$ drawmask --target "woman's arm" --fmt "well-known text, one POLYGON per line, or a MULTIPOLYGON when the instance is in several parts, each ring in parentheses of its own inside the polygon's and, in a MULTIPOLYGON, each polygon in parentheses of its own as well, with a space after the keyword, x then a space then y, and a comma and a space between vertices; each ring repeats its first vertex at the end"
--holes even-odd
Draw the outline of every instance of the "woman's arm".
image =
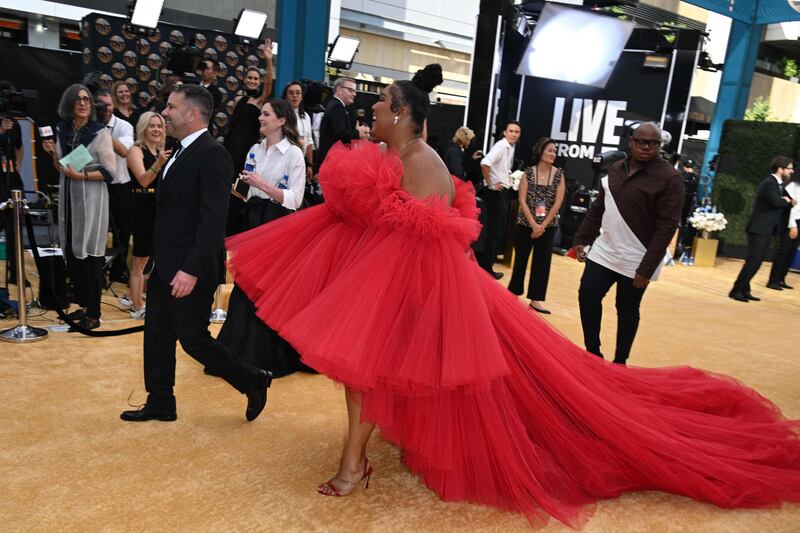
POLYGON ((536 222, 527 204, 528 182, 528 171, 526 171, 525 176, 519 181, 518 199, 519 205, 524 217, 533 229, 536 225, 536 222))
POLYGON ((265 73, 263 90, 259 99, 259 107, 264 105, 272 94, 272 87, 274 79, 272 43, 271 39, 267 38, 264 43, 265 65, 266 74, 265 73))

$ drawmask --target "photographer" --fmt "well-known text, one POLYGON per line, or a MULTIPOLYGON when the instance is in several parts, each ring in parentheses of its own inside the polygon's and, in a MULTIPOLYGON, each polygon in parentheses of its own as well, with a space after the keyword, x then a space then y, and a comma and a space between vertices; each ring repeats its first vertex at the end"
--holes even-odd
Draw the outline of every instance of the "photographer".
POLYGON ((72 312, 69 316, 85 329, 99 328, 101 291, 103 286, 102 270, 105 256, 108 225, 109 197, 106 182, 111 182, 116 162, 111 135, 104 125, 95 121, 95 110, 91 94, 85 85, 73 84, 64 91, 58 109, 59 115, 63 120, 56 128, 56 140, 43 140, 43 149, 52 156, 53 165, 60 173, 60 192, 58 217, 59 238, 67 263, 69 275, 75 290, 79 310, 72 312), (92 159, 79 171, 59 162, 65 156, 84 149, 92 159))

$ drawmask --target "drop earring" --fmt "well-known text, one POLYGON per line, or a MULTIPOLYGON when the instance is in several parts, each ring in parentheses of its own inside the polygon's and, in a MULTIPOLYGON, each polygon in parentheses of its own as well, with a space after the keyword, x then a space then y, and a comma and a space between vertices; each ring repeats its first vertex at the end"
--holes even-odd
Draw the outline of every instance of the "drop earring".
POLYGON ((395 124, 393 125, 397 125, 399 121, 399 115, 395 115, 393 123, 395 124))

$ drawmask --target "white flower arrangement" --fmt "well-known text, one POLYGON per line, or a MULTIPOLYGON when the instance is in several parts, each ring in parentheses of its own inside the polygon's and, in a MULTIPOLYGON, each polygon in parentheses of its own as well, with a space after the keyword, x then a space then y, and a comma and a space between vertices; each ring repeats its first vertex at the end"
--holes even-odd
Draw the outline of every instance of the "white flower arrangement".
POLYGON ((516 191, 519 189, 519 185, 520 181, 524 174, 523 170, 518 170, 510 174, 510 176, 512 183, 512 189, 516 191))
POLYGON ((714 232, 723 230, 726 228, 728 221, 722 213, 707 212, 701 209, 695 211, 687 220, 695 230, 706 232, 714 232))

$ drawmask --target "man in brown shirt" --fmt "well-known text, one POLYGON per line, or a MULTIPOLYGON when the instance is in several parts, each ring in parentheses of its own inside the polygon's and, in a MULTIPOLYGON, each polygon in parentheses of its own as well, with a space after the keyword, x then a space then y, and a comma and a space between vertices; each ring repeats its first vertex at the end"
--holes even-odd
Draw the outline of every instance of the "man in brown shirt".
POLYGON ((603 358, 600 348, 600 333, 602 314, 602 301, 612 284, 617 283, 616 305, 618 321, 615 363, 625 364, 638 328, 640 302, 649 281, 657 279, 668 245, 679 223, 684 197, 684 183, 677 170, 659 156, 662 136, 660 128, 655 123, 644 123, 635 130, 629 140, 629 157, 612 165, 602 183, 602 189, 590 208, 575 236, 575 253, 579 260, 586 263, 579 290, 579 300, 585 347, 588 351, 603 358))

